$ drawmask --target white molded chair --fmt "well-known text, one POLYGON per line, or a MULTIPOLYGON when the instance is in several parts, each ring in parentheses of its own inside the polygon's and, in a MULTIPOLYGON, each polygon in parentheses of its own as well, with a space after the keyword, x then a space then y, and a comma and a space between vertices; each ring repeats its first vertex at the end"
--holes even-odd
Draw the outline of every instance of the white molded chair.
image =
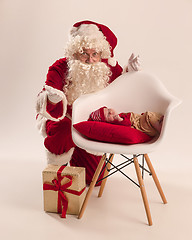
POLYGON ((80 219, 84 212, 93 189, 97 181, 98 177, 105 162, 107 162, 103 180, 100 187, 99 197, 102 195, 108 173, 111 165, 113 165, 112 161, 114 154, 120 154, 133 155, 132 162, 134 163, 140 189, 144 204, 149 225, 153 225, 146 193, 143 179, 140 168, 142 168, 138 161, 137 156, 142 155, 145 160, 162 199, 164 203, 168 203, 166 199, 148 155, 148 154, 156 149, 160 144, 163 141, 171 112, 175 107, 179 105, 181 101, 170 94, 158 78, 146 72, 138 71, 140 72, 125 73, 118 78, 106 88, 95 93, 84 95, 80 97, 73 103, 72 124, 75 124, 87 120, 91 112, 103 106, 115 109, 118 113, 123 112, 130 112, 141 113, 147 111, 161 112, 164 116, 163 124, 160 136, 152 141, 145 143, 130 145, 125 145, 100 142, 88 139, 82 135, 72 127, 72 138, 76 145, 86 150, 94 152, 103 152, 104 154, 100 162, 94 175, 83 204, 79 216, 80 219), (106 157, 109 152, 110 154, 109 158, 106 157))

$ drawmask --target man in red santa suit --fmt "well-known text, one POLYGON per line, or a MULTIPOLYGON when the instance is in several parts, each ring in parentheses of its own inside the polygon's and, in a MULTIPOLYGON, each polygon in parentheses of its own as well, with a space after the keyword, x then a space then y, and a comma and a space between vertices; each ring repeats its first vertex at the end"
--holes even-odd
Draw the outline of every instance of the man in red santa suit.
MULTIPOLYGON (((70 38, 65 51, 65 58, 59 59, 49 68, 44 87, 38 96, 36 105, 37 115, 38 127, 44 137, 44 143, 46 150, 48 164, 61 165, 65 164, 69 162, 71 166, 86 167, 86 181, 89 185, 94 173, 101 158, 101 153, 91 153, 77 147, 73 142, 71 134, 71 128, 72 106, 73 102, 81 95, 97 91, 104 88, 122 74, 123 69, 114 58, 113 51, 117 44, 117 38, 109 28, 101 24, 89 21, 84 21, 74 24, 70 34, 70 38)), ((132 54, 124 71, 137 71, 139 66, 138 58, 132 54)))

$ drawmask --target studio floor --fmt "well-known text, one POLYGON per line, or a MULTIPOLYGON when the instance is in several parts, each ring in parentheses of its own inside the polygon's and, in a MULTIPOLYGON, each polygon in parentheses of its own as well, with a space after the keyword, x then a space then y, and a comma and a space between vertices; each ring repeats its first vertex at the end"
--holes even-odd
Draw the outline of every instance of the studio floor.
POLYGON ((153 221, 153 226, 148 226, 145 212, 139 188, 120 175, 115 175, 108 180, 102 198, 97 198, 98 188, 95 188, 82 219, 78 219, 73 215, 67 215, 67 219, 63 219, 57 214, 43 212, 43 205, 42 182, 42 171, 45 167, 44 162, 30 161, 10 161, 0 161, 1 170, 0 179, 1 190, 0 205, 0 223, 1 229, 0 234, 0 238, 4 240, 20 239, 21 240, 25 239, 29 240, 34 239, 48 240, 57 239, 89 239, 93 240, 100 239, 126 239, 135 240, 148 239, 158 240, 163 239, 186 240, 190 239, 192 224, 192 185, 190 182, 191 176, 190 171, 184 173, 172 172, 156 171, 168 201, 166 205, 163 204, 151 177, 146 175, 145 178, 145 183, 153 221))

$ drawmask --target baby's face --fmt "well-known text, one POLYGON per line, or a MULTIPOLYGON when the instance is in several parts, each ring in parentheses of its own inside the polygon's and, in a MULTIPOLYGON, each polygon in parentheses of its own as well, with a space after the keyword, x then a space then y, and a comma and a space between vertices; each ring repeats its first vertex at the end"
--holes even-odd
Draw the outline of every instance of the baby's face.
POLYGON ((108 122, 112 122, 116 120, 118 120, 118 116, 117 112, 113 109, 108 108, 104 108, 104 116, 106 121, 108 122))

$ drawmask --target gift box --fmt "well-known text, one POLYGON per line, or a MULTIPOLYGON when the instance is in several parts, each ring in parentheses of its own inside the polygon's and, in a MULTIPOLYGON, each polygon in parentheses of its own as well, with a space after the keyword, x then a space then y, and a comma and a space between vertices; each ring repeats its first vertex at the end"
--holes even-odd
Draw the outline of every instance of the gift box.
POLYGON ((43 174, 43 184, 44 206, 44 210, 47 212, 54 212, 61 213, 61 217, 66 217, 66 214, 73 214, 78 215, 85 197, 85 190, 86 186, 85 179, 85 168, 79 167, 63 166, 49 165, 43 171, 42 176, 43 174))

